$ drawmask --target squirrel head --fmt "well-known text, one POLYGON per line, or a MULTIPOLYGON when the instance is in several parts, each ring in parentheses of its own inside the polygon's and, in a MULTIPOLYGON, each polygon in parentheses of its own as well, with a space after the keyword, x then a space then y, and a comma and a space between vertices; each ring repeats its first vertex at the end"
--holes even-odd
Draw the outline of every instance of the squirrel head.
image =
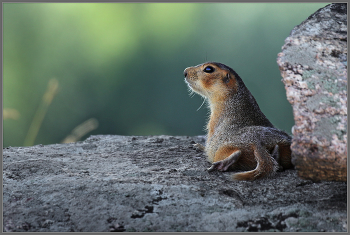
POLYGON ((199 94, 212 101, 225 100, 228 96, 233 94, 237 92, 238 87, 238 83, 237 78, 240 79, 235 71, 229 67, 223 64, 215 62, 207 62, 193 67, 189 67, 184 70, 185 81, 189 85, 190 89, 199 94))

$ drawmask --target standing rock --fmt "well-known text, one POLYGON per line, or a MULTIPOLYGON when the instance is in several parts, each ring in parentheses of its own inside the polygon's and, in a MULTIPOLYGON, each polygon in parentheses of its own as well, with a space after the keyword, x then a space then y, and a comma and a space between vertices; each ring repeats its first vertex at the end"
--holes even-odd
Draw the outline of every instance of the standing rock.
POLYGON ((341 4, 331 4, 317 11, 302 23, 294 28, 289 37, 287 37, 277 60, 285 86, 288 100, 293 105, 295 124, 292 130, 293 134, 293 139, 291 147, 293 154, 292 161, 298 171, 298 176, 315 181, 325 180, 330 181, 347 181, 347 175, 347 4, 341 4))

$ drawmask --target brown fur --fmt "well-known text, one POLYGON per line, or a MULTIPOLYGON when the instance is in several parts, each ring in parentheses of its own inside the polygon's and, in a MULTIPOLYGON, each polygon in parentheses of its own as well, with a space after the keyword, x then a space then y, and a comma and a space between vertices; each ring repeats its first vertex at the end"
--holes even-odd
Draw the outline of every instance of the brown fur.
POLYGON ((205 151, 208 156, 208 160, 213 163, 212 168, 220 170, 227 170, 222 166, 228 163, 229 169, 234 170, 246 170, 246 172, 238 173, 234 174, 232 178, 238 180, 253 180, 269 176, 275 173, 278 168, 290 168, 294 166, 291 163, 291 152, 290 148, 291 138, 288 134, 274 127, 271 123, 261 111, 256 101, 244 84, 242 80, 235 71, 227 66, 220 63, 208 62, 192 67, 186 68, 184 72, 186 81, 190 88, 195 92, 205 97, 208 101, 211 113, 207 126, 208 133, 205 151), (277 144, 279 149, 272 155, 277 144), (205 69, 210 66, 209 72, 205 69), (230 158, 231 154, 236 156, 230 158))
POLYGON ((229 146, 224 146, 219 149, 215 154, 215 156, 213 162, 215 162, 223 160, 229 156, 234 152, 240 149, 238 148, 236 148, 232 146, 228 145, 229 146))

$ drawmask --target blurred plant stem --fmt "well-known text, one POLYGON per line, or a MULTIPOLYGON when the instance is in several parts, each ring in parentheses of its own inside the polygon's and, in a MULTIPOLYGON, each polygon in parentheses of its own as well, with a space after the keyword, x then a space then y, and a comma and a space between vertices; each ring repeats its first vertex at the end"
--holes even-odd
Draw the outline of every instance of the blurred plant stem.
POLYGON ((82 137, 89 132, 97 128, 98 127, 98 123, 97 119, 93 118, 91 118, 79 125, 75 128, 72 130, 71 134, 66 137, 61 143, 68 143, 75 142, 81 139, 81 137, 82 137))
POLYGON ((3 111, 3 117, 4 121, 6 119, 12 119, 16 120, 18 119, 20 115, 18 111, 16 109, 4 108, 3 111))
POLYGON ((40 105, 36 112, 32 122, 30 126, 26 137, 24 141, 24 146, 31 146, 33 145, 36 138, 39 130, 41 126, 43 120, 51 103, 53 99, 57 93, 58 87, 58 81, 55 79, 51 79, 48 84, 48 86, 45 93, 43 97, 40 105))

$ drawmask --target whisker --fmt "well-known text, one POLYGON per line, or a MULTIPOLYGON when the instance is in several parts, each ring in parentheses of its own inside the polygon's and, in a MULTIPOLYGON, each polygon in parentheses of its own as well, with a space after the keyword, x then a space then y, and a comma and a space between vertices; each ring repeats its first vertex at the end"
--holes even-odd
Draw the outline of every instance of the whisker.
POLYGON ((197 111, 202 107, 206 100, 207 99, 203 98, 204 99, 202 104, 201 105, 196 111, 197 111))

